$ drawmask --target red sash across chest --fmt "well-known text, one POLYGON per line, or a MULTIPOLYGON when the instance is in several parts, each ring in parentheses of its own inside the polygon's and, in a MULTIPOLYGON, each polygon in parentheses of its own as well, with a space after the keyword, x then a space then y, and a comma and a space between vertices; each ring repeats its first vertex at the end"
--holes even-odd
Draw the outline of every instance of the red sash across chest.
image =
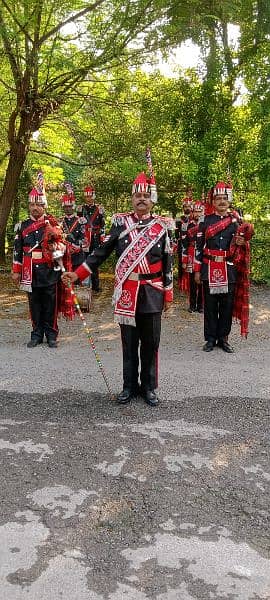
MULTIPOLYGON (((154 219, 139 232, 136 230, 130 231, 131 242, 119 259, 115 271, 116 276, 114 297, 115 309, 114 311, 115 319, 118 323, 135 325, 135 316, 138 293, 140 284, 148 283, 163 292, 162 269, 162 262, 150 266, 147 255, 150 250, 164 234, 165 230, 163 224, 154 219), (145 281, 140 280, 143 273, 145 274, 145 281), (150 279, 149 274, 155 275, 155 272, 157 276, 150 279)), ((128 230, 134 223, 130 217, 126 224, 128 230)))
POLYGON ((45 227, 45 220, 41 220, 39 221, 35 221, 26 227, 22 232, 22 237, 24 238, 31 233, 35 231, 37 231, 42 228, 45 227))
POLYGON ((205 232, 205 238, 206 240, 211 238, 227 228, 232 222, 233 220, 231 216, 229 216, 213 224, 208 226, 205 232))

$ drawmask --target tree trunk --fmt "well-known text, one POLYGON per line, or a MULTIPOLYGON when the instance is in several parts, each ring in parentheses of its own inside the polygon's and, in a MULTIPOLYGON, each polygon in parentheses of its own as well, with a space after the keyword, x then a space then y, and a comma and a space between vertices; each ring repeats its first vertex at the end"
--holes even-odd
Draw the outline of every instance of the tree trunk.
POLYGON ((11 149, 10 156, 2 192, 0 199, 0 263, 5 263, 5 236, 7 223, 13 203, 13 201, 17 194, 19 181, 28 151, 28 145, 24 144, 21 142, 15 142, 13 148, 11 149))
POLYGON ((12 218, 10 218, 9 226, 7 227, 6 234, 6 258, 10 258, 12 254, 14 242, 14 231, 15 225, 19 222, 20 212, 21 200, 18 194, 14 198, 12 214, 12 218))
POLYGON ((3 264, 1 265, 5 264, 6 257, 5 252, 5 237, 6 229, 0 239, 0 265, 3 264))

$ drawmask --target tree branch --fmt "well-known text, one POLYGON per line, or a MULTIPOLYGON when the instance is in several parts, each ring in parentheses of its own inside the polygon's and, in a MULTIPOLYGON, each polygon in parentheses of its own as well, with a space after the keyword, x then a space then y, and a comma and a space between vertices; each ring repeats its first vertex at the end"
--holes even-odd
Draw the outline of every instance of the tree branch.
POLYGON ((38 88, 38 75, 39 71, 38 56, 38 50, 40 30, 41 25, 42 9, 43 5, 42 4, 42 0, 38 0, 36 7, 37 11, 36 21, 36 25, 34 33, 34 41, 32 50, 31 54, 31 58, 33 63, 33 83, 34 89, 37 94, 38 88))
POLYGON ((68 159, 64 158, 60 155, 56 155, 47 151, 34 149, 30 147, 29 151, 35 153, 39 154, 43 154, 47 156, 51 157, 63 162, 77 166, 82 167, 93 166, 100 165, 104 164, 104 162, 100 162, 94 161, 86 163, 79 163, 75 161, 68 159))
POLYGON ((27 30, 24 25, 23 26, 17 18, 15 14, 10 8, 6 1, 5 0, 1 0, 2 3, 5 8, 19 28, 25 35, 30 42, 33 43, 33 41, 27 30))
POLYGON ((16 93, 16 88, 14 88, 10 86, 1 78, 0 79, 0 84, 1 82, 3 86, 8 90, 12 92, 16 93))
POLYGON ((12 49, 11 45, 8 38, 8 34, 6 29, 5 24, 3 17, 2 12, 0 12, 0 30, 4 45, 11 68, 13 75, 17 93, 19 90, 19 83, 21 79, 21 74, 13 52, 12 49))
POLYGON ((43 42, 50 38, 62 28, 68 24, 72 22, 72 23, 88 13, 93 11, 99 6, 106 1, 104 0, 96 0, 96 2, 90 6, 80 11, 76 14, 71 15, 69 18, 55 26, 48 32, 41 37, 39 41, 39 46, 43 44, 43 42))

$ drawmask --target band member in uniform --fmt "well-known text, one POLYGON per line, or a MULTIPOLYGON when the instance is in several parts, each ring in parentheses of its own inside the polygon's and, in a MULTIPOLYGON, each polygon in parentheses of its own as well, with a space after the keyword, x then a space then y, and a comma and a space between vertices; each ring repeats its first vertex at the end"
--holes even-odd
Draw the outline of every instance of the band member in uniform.
POLYGON ((54 228, 57 224, 57 220, 46 212, 47 204, 46 197, 34 187, 29 195, 29 218, 19 223, 16 229, 12 273, 12 278, 28 295, 29 304, 32 327, 31 338, 27 345, 30 349, 35 347, 43 342, 44 334, 50 348, 56 348, 58 332, 57 315, 57 287, 60 277, 60 270, 55 270, 53 261, 48 261, 44 254, 42 244, 46 228, 48 224, 54 228))
MULTIPOLYGON (((100 245, 105 233, 105 218, 103 206, 95 204, 95 189, 91 186, 86 186, 84 190, 85 203, 77 207, 77 214, 80 218, 80 223, 84 225, 85 229, 85 235, 84 246, 85 258, 95 249, 100 245)), ((98 292, 100 291, 99 274, 98 269, 94 268, 91 275, 92 290, 98 292)))
POLYGON ((147 177, 145 173, 140 173, 133 183, 132 194, 133 212, 114 215, 111 230, 100 247, 96 249, 74 273, 67 273, 62 276, 64 282, 75 282, 77 278, 83 280, 115 250, 118 260, 115 271, 114 312, 115 321, 120 323, 123 355, 123 390, 118 397, 118 403, 125 404, 139 393, 150 406, 158 405, 158 398, 156 392, 157 384, 157 365, 160 336, 162 310, 167 311, 173 299, 172 264, 172 251, 168 233, 173 224, 166 219, 151 213, 154 204, 157 200, 156 186, 153 176, 147 177), (139 344, 141 365, 139 386, 139 344))
MULTIPOLYGON (((223 182, 218 182, 213 189, 213 213, 205 217, 203 222, 199 224, 199 229, 197 235, 195 262, 195 280, 197 284, 203 281, 204 299, 204 334, 206 342, 203 348, 206 352, 212 351, 216 344, 226 352, 230 353, 235 352, 227 340, 231 330, 237 280, 241 276, 241 282, 246 285, 248 275, 246 266, 241 274, 241 266, 237 268, 235 258, 239 246, 246 256, 248 251, 248 243, 253 231, 247 224, 241 225, 239 219, 239 214, 230 211, 230 203, 232 199, 232 186, 223 182)), ((248 289, 238 287, 238 311, 235 315, 241 320, 238 314, 248 311, 248 289)), ((247 335, 247 322, 242 331, 242 322, 241 331, 243 335, 247 335)))
POLYGON ((196 201, 193 205, 192 212, 189 217, 187 224, 182 233, 182 265, 183 271, 187 274, 189 279, 188 283, 189 293, 189 312, 203 312, 203 299, 202 284, 196 284, 195 279, 194 264, 195 256, 196 240, 199 227, 199 222, 203 221, 203 205, 200 201, 196 201))
POLYGON ((71 255, 72 270, 75 270, 84 260, 84 252, 82 247, 84 242, 84 226, 81 224, 80 219, 75 213, 76 201, 74 195, 68 194, 64 194, 61 199, 61 204, 64 211, 64 216, 58 221, 63 230, 66 240, 69 244, 69 251, 71 255))
POLYGON ((178 284, 180 291, 188 291, 185 274, 182 267, 182 236, 183 232, 185 232, 192 209, 193 202, 191 195, 186 197, 182 201, 183 213, 180 218, 176 218, 175 222, 176 226, 175 236, 177 241, 178 268, 178 284))

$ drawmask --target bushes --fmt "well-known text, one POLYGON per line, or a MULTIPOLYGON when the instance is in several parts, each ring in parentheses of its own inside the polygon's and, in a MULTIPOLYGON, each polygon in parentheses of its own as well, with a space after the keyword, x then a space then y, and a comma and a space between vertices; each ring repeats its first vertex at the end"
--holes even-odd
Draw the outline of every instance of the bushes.
POLYGON ((269 222, 262 221, 258 221, 254 223, 255 230, 255 234, 251 242, 251 279, 257 283, 270 283, 270 226, 269 222))

